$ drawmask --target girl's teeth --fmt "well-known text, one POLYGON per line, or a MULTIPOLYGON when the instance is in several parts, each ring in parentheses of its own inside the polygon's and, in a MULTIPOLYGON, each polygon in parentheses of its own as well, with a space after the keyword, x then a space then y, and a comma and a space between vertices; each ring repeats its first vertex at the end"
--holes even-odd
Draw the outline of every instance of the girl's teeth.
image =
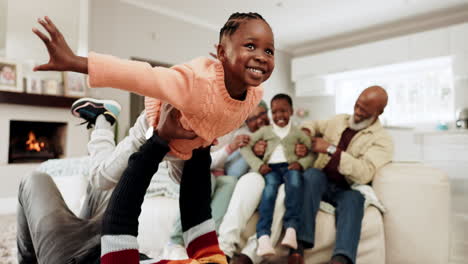
POLYGON ((250 71, 258 73, 262 73, 262 71, 260 70, 255 69, 251 68, 249 68, 250 71))

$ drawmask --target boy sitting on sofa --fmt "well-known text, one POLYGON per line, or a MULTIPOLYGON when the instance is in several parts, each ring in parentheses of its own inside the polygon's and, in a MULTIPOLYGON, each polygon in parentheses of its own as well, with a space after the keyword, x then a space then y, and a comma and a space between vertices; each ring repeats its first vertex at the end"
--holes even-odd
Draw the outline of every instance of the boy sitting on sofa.
POLYGON ((296 233, 299 227, 299 223, 302 197, 302 175, 301 171, 310 167, 314 158, 310 155, 300 158, 295 153, 295 144, 305 144, 309 149, 311 145, 311 139, 302 131, 291 124, 290 119, 293 113, 293 108, 292 99, 287 94, 276 94, 271 101, 271 108, 273 121, 272 125, 263 127, 251 136, 250 144, 242 148, 241 152, 253 171, 256 171, 265 176, 265 186, 259 208, 260 217, 257 227, 257 235, 258 241, 257 256, 275 255, 275 251, 270 241, 271 227, 275 203, 279 186, 284 183, 285 187, 286 197, 285 201, 286 211, 283 221, 286 233, 282 242, 282 245, 293 249, 297 249, 296 233), (267 148, 263 157, 259 158, 253 153, 252 148, 258 140, 263 140, 267 142, 267 148))

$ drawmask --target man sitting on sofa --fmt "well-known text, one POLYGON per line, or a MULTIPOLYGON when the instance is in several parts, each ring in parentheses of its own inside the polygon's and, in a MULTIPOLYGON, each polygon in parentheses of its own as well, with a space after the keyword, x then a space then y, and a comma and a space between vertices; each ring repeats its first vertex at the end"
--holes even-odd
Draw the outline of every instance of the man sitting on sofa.
MULTIPOLYGON (((314 244, 315 228, 315 218, 319 208, 319 204, 322 199, 329 201, 336 206, 337 224, 337 242, 331 263, 355 263, 356 252, 360 237, 361 225, 364 208, 364 198, 360 193, 349 189, 352 183, 367 184, 371 182, 377 170, 391 161, 393 153, 393 146, 390 136, 385 132, 378 119, 387 104, 388 96, 384 89, 378 86, 372 86, 363 91, 356 102, 353 115, 338 115, 328 121, 312 121, 306 122, 302 125, 312 135, 314 143, 312 151, 318 152, 319 156, 312 169, 304 171, 304 194, 303 213, 301 223, 302 230, 298 232, 298 249, 290 252, 288 263, 304 263, 303 249, 312 248, 314 244)), ((244 185, 242 181, 239 181, 224 219, 246 214, 240 214, 230 208, 255 208, 250 203, 257 201, 256 196, 260 197, 262 191, 261 176, 252 174, 250 182, 244 185), (249 196, 237 196, 236 192, 243 189, 249 189, 249 196), (255 178, 257 184, 251 182, 255 178), (259 188, 253 188, 254 184, 259 188)), ((239 241, 224 239, 222 235, 239 234, 237 239, 251 217, 249 216, 237 221, 236 231, 231 225, 228 233, 221 224, 220 235, 221 247, 229 255, 230 251, 224 249, 233 247, 223 242, 237 243, 239 241)), ((254 253, 243 250, 241 254, 232 259, 235 264, 259 262, 259 258, 254 253)), ((272 225, 272 237, 278 238, 281 231, 281 225, 272 225)), ((251 236, 244 249, 255 248, 256 242, 251 236)), ((302 145, 297 146, 297 155, 305 155, 307 151, 302 145)), ((284 212, 275 209, 275 218, 281 218, 284 212)), ((258 151, 256 155, 262 155, 262 151, 258 151)))
POLYGON ((298 250, 290 252, 289 263, 304 263, 303 256, 303 249, 313 248, 315 235, 315 219, 322 199, 335 206, 336 228, 336 244, 330 264, 351 264, 356 263, 356 257, 361 231, 361 224, 364 213, 364 196, 359 191, 349 188, 354 184, 369 184, 378 170, 392 160, 393 146, 391 138, 381 125, 378 118, 383 113, 388 101, 387 93, 382 87, 373 86, 364 90, 355 103, 353 115, 338 115, 327 121, 311 121, 303 123, 303 128, 310 133, 314 141, 312 151, 320 153, 314 167, 304 172, 304 187, 307 191, 304 194, 302 222, 302 229, 298 236, 298 250))

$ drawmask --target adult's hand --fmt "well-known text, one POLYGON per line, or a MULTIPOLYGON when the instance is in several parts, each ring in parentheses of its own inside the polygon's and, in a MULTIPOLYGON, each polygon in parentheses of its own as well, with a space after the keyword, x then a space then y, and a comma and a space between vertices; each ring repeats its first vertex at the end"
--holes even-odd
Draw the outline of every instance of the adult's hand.
POLYGON ((260 167, 259 172, 260 174, 265 175, 273 170, 266 164, 264 164, 260 167))
POLYGON ((267 142, 264 140, 260 140, 256 142, 256 143, 253 147, 253 151, 256 156, 260 157, 264 156, 264 155, 266 151, 267 146, 267 142))
POLYGON ((230 146, 229 146, 232 151, 236 150, 239 148, 241 148, 249 144, 250 140, 250 136, 246 135, 237 135, 233 141, 234 142, 231 142, 230 146))
POLYGON ((327 153, 327 149, 331 144, 322 138, 316 137, 312 139, 312 149, 314 152, 323 153, 327 153))
POLYGON ((306 156, 307 156, 308 152, 308 150, 305 144, 296 144, 295 147, 295 153, 297 157, 302 158, 306 156))
POLYGON ((33 33, 37 35, 44 43, 49 53, 49 62, 35 67, 33 71, 73 71, 87 74, 88 72, 87 58, 76 56, 69 46, 61 33, 49 17, 45 16, 44 19, 39 18, 37 23, 41 24, 50 36, 50 38, 36 28, 32 29, 33 33))
POLYGON ((159 137, 168 142, 173 139, 193 139, 197 136, 195 132, 184 129, 181 125, 179 120, 180 120, 181 115, 180 111, 175 108, 169 104, 163 104, 161 110, 159 122, 157 126, 156 131, 159 137))

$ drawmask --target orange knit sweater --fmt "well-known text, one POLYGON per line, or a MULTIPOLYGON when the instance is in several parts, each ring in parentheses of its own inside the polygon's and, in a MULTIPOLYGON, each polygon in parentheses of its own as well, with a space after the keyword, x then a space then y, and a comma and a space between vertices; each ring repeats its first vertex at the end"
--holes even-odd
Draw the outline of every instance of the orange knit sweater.
POLYGON ((112 56, 90 53, 88 61, 89 83, 91 87, 112 87, 136 93, 145 96, 145 105, 147 118, 150 125, 156 127, 159 119, 160 107, 164 101, 181 111, 182 116, 180 122, 185 129, 192 130, 199 136, 192 140, 174 140, 170 142, 170 154, 185 160, 190 158, 193 149, 210 145, 216 138, 220 137, 241 126, 248 115, 258 104, 263 95, 263 87, 248 87, 246 99, 242 101, 232 99, 227 91, 224 81, 224 70, 222 65, 219 61, 206 58, 198 58, 187 63, 174 66, 170 68, 158 67, 151 67, 148 63, 124 60, 112 56))

